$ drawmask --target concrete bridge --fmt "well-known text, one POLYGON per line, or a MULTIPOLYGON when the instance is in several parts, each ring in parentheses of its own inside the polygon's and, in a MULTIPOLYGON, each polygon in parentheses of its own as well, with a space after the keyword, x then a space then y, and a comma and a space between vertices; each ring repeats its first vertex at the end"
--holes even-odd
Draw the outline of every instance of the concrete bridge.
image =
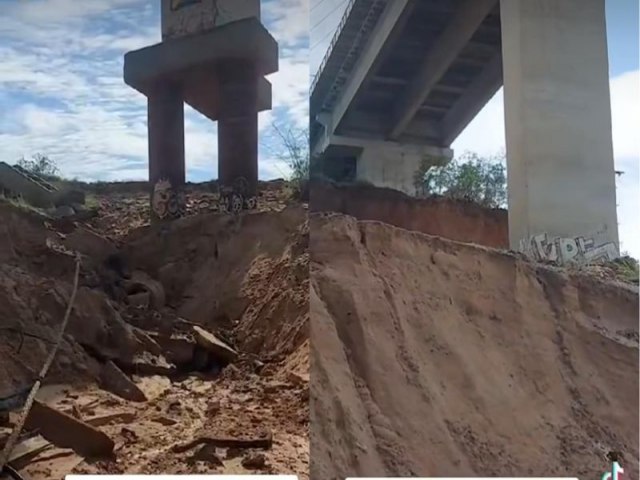
MULTIPOLYGON (((312 85, 310 102, 312 154, 319 157, 324 170, 415 194, 414 176, 424 158, 431 162, 445 161, 453 155, 450 145, 500 87, 504 85, 508 167, 510 243, 513 249, 529 248, 536 238, 585 238, 594 245, 608 245, 608 251, 618 250, 618 243, 604 0, 351 0, 312 85)), ((551 243, 537 246, 550 251, 555 248, 551 243)))

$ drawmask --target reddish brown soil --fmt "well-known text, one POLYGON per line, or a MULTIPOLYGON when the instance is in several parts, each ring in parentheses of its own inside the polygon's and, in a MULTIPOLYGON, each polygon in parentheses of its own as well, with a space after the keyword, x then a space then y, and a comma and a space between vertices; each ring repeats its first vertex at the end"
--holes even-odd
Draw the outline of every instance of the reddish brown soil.
POLYGON ((505 249, 509 247, 507 211, 500 209, 487 209, 470 202, 456 201, 440 197, 434 197, 426 199, 416 199, 395 190, 363 185, 336 185, 326 182, 313 182, 311 186, 311 207, 313 212, 324 212, 331 211, 349 215, 361 220, 373 220, 407 229, 454 240, 505 249))
POLYGON ((514 255, 335 214, 311 216, 312 422, 311 455, 313 480, 343 479, 348 476, 576 476, 583 480, 598 478, 611 466, 605 454, 619 450, 629 479, 638 477, 638 288, 532 264, 514 255))
MULTIPOLYGON (((117 194, 102 191, 97 197, 100 216, 87 222, 55 222, 4 202, 0 206, 0 326, 13 329, 0 331, 0 398, 31 385, 46 356, 61 320, 70 294, 74 268, 73 257, 60 252, 66 250, 83 253, 80 287, 65 339, 40 398, 86 419, 120 413, 124 414, 99 428, 116 440, 116 456, 113 460, 93 462, 68 451, 52 447, 20 467, 34 480, 63 478, 68 473, 251 473, 293 473, 308 479, 309 316, 308 231, 306 206, 291 204, 282 186, 269 186, 261 195, 258 211, 235 218, 215 213, 215 196, 205 192, 190 193, 190 216, 164 226, 149 226, 140 211, 149 206, 145 192, 117 194), (240 354, 239 360, 223 369, 221 375, 194 373, 177 376, 136 376, 132 377, 150 401, 135 404, 118 398, 96 386, 101 362, 108 358, 125 365, 149 356, 148 334, 183 330, 195 322, 229 342, 240 354), (196 458, 197 448, 184 453, 174 453, 171 447, 201 436, 252 437, 265 432, 273 434, 274 447, 264 452, 266 464, 258 470, 241 465, 244 457, 261 452, 248 450, 235 453, 220 449, 209 459, 196 458), (105 266, 104 260, 115 253, 129 272, 139 269, 162 284, 167 303, 159 308, 127 305, 113 271, 105 266)), ((9 430, 0 426, 0 440, 9 430)))

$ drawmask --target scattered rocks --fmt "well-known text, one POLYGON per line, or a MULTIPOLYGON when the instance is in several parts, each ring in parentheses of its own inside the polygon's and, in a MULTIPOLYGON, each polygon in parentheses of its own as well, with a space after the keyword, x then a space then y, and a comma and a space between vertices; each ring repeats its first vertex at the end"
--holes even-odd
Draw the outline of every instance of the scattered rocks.
POLYGON ((266 468, 266 456, 262 453, 252 453, 254 452, 248 454, 242 459, 241 463, 243 467, 248 469, 255 470, 260 470, 266 468))
POLYGON ((216 337, 213 333, 209 332, 198 326, 193 326, 193 330, 197 344, 209 351, 221 360, 227 363, 232 362, 236 359, 238 355, 236 351, 216 337))
POLYGON ((240 457, 243 453, 244 452, 242 449, 236 448, 228 448, 226 452, 226 459, 232 459, 240 457))
POLYGON ((129 305, 136 308, 148 309, 151 303, 151 296, 149 292, 145 291, 139 293, 128 295, 126 300, 129 305))
POLYGON ((154 355, 148 352, 143 352, 143 353, 136 355, 131 363, 121 363, 123 367, 126 371, 139 376, 158 376, 173 377, 177 372, 177 368, 167 362, 163 355, 154 355))
POLYGON ((220 401, 216 400, 213 400, 208 402, 206 413, 208 417, 212 417, 216 415, 220 412, 221 406, 220 401))
POLYGON ((1 411, 0 414, 0 427, 10 426, 11 425, 9 412, 7 411, 1 411))
POLYGON ((165 416, 159 415, 160 416, 155 416, 151 418, 151 421, 166 426, 172 426, 178 423, 177 421, 171 418, 165 416))
POLYGON ((223 466, 223 462, 217 454, 215 446, 211 445, 205 444, 191 456, 192 461, 202 461, 207 463, 213 466, 223 466))
MULTIPOLYGON (((270 404, 260 403, 261 380, 255 374, 264 366, 258 359, 273 363, 273 352, 290 347, 279 340, 292 334, 288 326, 298 319, 297 312, 277 309, 279 298, 272 299, 272 290, 287 294, 287 285, 270 285, 287 266, 253 263, 254 255, 262 255, 264 243, 269 254, 279 255, 263 238, 272 233, 272 225, 289 222, 265 222, 257 214, 249 222, 260 221, 259 229, 237 235, 218 215, 212 215, 199 226, 200 219, 184 219, 165 231, 153 225, 125 237, 121 234, 146 223, 149 203, 147 191, 140 204, 130 205, 128 197, 109 196, 106 204, 98 197, 100 217, 85 224, 78 218, 84 207, 71 203, 76 215, 59 220, 70 226, 63 236, 55 225, 43 232, 61 244, 84 255, 80 283, 69 330, 58 358, 55 381, 80 385, 76 401, 64 403, 64 409, 77 404, 81 411, 70 412, 92 427, 103 429, 118 445, 117 461, 87 462, 75 469, 77 473, 112 474, 131 469, 149 474, 176 469, 183 473, 232 473, 218 466, 222 460, 231 471, 240 470, 240 462, 246 452, 269 447, 263 438, 252 438, 261 427, 285 433, 274 454, 267 454, 271 469, 299 471, 298 451, 287 448, 291 437, 281 426, 281 422, 295 426, 297 400, 290 394, 270 398, 270 404), (136 364, 139 353, 166 354, 167 363, 178 366, 181 375, 138 378, 136 364), (232 447, 198 447, 175 456, 167 450, 178 439, 204 434, 231 436, 215 440, 232 447), (253 298, 267 299, 254 306, 243 330, 270 343, 264 347, 246 347, 247 338, 236 331, 253 298), (99 377, 103 386, 110 373, 124 381, 127 392, 115 396, 96 389, 93 381, 99 377), (142 237, 156 244, 168 242, 165 251, 129 246, 142 237), (134 386, 149 400, 137 407, 128 398, 134 386), (245 277, 250 280, 249 290, 238 293, 250 298, 234 298, 245 277), (197 322, 205 333, 197 344, 192 327, 197 322), (252 257, 247 260, 233 256, 231 246, 252 257), (150 331, 157 332, 172 346, 162 345, 150 331), (134 269, 144 270, 151 275, 141 281, 134 269), (275 317, 260 322, 262 312, 272 312, 275 317), (246 247, 260 238, 258 252, 246 247), (162 305, 162 292, 168 305, 157 311, 153 304, 162 305), (192 371, 199 360, 205 371, 201 373, 192 371), (195 451, 196 465, 184 465, 195 451), (200 271, 211 258, 211 273, 200 271), (263 421, 245 421, 245 412, 263 421), (222 368, 222 374, 213 381, 212 372, 222 368), (155 288, 154 280, 161 280, 164 291, 155 288), (237 395, 236 384, 241 382, 243 393, 237 395), (224 456, 237 458, 230 466, 224 456), (288 327, 284 334, 280 334, 280 323, 288 327), (103 365, 110 359, 116 369, 103 365), (77 375, 76 368, 86 371, 86 375, 77 375), (173 280, 174 291, 164 277, 173 280), (297 468, 289 468, 290 457, 297 468), (191 253, 184 248, 192 243, 191 253), (171 268, 162 268, 172 261, 171 268)), ((25 322, 25 332, 35 332, 47 340, 50 327, 61 319, 71 287, 73 261, 58 255, 53 258, 38 237, 33 243, 41 249, 32 251, 16 240, 15 227, 7 241, 0 231, 0 246, 12 247, 25 261, 25 272, 19 272, 20 278, 32 273, 38 288, 26 289, 0 283, 0 303, 15 292, 23 297, 15 305, 29 304, 35 321, 25 322), (51 289, 56 298, 40 300, 41 292, 51 289), (52 278, 51 287, 40 279, 40 272, 52 278), (40 257, 38 265, 31 260, 40 257)), ((37 371, 47 350, 45 345, 36 351, 25 342, 25 362, 37 371)), ((38 477, 57 478, 55 466, 50 473, 48 456, 34 467, 38 477)), ((10 382, 30 375, 21 371, 10 382)), ((286 248, 278 236, 277 249, 286 248)), ((16 309, 21 320, 28 317, 16 309)), ((279 369, 277 378, 281 378, 285 369, 279 369)), ((7 224, 2 217, 0 230, 7 224)))
POLYGON ((128 294, 130 295, 142 292, 148 292, 150 297, 150 306, 157 310, 158 310, 165 306, 165 301, 166 301, 164 289, 161 283, 155 280, 143 271, 134 271, 130 281, 126 282, 126 289, 128 294))
POLYGON ((196 346, 195 342, 184 335, 176 334, 172 335, 150 334, 151 338, 159 345, 168 361, 177 365, 184 365, 189 364, 193 361, 194 355, 194 351, 196 346))
POLYGON ((56 207, 73 205, 74 204, 84 205, 86 201, 86 196, 84 191, 75 189, 69 189, 61 192, 55 200, 54 204, 56 207))
POLYGON ((287 375, 287 380, 293 384, 297 386, 303 385, 305 384, 309 384, 310 381, 309 374, 302 374, 290 371, 287 375))
POLYGON ((52 212, 52 216, 59 219, 62 218, 70 217, 74 216, 76 212, 75 211, 71 206, 65 205, 63 205, 58 207, 52 212))
POLYGON ((134 327, 132 330, 137 341, 140 347, 143 352, 148 352, 155 355, 161 355, 163 352, 163 350, 159 344, 152 337, 149 332, 147 332, 138 328, 134 327))
POLYGON ((139 437, 137 433, 133 430, 126 427, 122 427, 120 433, 126 443, 133 443, 137 441, 139 437))
POLYGON ((276 381, 265 384, 263 388, 264 393, 271 394, 272 394, 285 390, 289 389, 290 387, 289 385, 283 382, 274 382, 276 381))
POLYGON ((147 397, 145 395, 129 377, 125 374, 111 361, 107 361, 102 368, 100 378, 102 387, 106 390, 126 400, 137 402, 142 402, 147 401, 147 397))

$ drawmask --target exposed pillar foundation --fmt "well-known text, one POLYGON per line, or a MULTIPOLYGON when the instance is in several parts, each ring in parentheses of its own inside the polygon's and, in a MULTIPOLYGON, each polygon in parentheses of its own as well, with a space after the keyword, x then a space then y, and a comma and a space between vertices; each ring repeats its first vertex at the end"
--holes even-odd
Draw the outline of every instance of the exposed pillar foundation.
POLYGON ((562 262, 581 255, 587 258, 616 256, 619 250, 612 135, 604 0, 502 0, 501 8, 507 156, 508 160, 510 245, 513 249, 536 250, 538 256, 562 262))
POLYGON ((220 67, 220 114, 218 124, 218 175, 220 183, 224 186, 232 186, 241 179, 246 180, 247 189, 246 196, 251 197, 256 196, 258 177, 258 76, 255 65, 249 62, 227 61, 220 67))
POLYGON ((155 85, 148 94, 149 167, 149 180, 152 191, 151 202, 152 220, 162 220, 176 218, 184 214, 185 204, 184 188, 185 178, 184 114, 182 91, 179 85, 167 82, 163 82, 155 85))
MULTIPOLYGON (((181 216, 185 209, 184 185, 185 181, 184 102, 214 122, 218 122, 219 144, 218 157, 219 169, 218 176, 221 186, 219 211, 236 213, 257 207, 256 199, 258 176, 258 112, 270 109, 272 104, 271 84, 263 77, 278 71, 278 44, 260 22, 260 0, 224 1, 224 9, 216 2, 174 2, 163 0, 163 42, 127 53, 124 64, 124 81, 148 97, 149 159, 149 179, 152 190, 152 221, 168 220, 181 216)), ((216 152, 211 152, 212 163, 216 152)))

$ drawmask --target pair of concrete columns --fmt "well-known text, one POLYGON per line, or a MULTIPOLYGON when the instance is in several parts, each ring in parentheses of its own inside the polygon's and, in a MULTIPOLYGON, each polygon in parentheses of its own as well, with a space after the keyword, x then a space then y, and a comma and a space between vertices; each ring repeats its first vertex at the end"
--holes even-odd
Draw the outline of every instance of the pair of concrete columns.
MULTIPOLYGON (((259 20, 259 0, 243 0, 236 3, 227 1, 223 10, 221 5, 176 2, 177 6, 184 5, 186 18, 195 21, 193 31, 179 18, 175 25, 169 22, 165 27, 184 27, 178 36, 169 36, 160 43, 125 54, 124 75, 125 82, 146 96, 148 103, 149 179, 152 192, 152 220, 161 220, 179 217, 185 212, 185 154, 184 103, 188 104, 209 119, 218 123, 218 180, 226 193, 231 187, 232 193, 223 197, 246 209, 255 204, 258 176, 258 112, 270 109, 272 101, 271 84, 263 77, 278 71, 278 44, 259 20), (256 15, 228 19, 227 23, 217 25, 221 12, 229 14, 234 12, 245 15, 247 8, 256 15), (211 16, 211 24, 200 29, 200 19, 211 16), (206 9, 213 6, 219 8, 211 13, 206 9)), ((169 15, 173 4, 163 0, 164 15, 169 15)))

